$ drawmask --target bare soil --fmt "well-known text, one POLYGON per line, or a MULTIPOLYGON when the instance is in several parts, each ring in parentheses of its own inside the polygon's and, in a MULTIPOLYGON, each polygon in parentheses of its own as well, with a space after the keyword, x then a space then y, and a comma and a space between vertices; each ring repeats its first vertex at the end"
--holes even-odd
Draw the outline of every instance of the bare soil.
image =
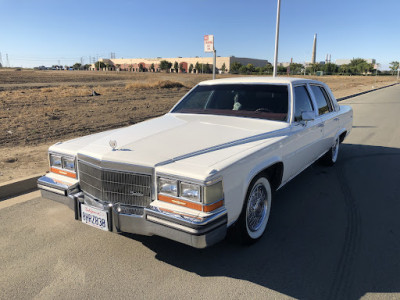
MULTIPOLYGON (((62 71, 0 70, 0 182, 39 173, 45 173, 48 167, 47 156, 47 148, 55 142, 114 128, 131 125, 166 113, 175 103, 197 83, 212 78, 209 74, 177 74, 153 73, 62 71), (93 90, 99 95, 93 97, 93 90)), ((390 77, 356 76, 351 77, 329 76, 316 78, 327 83, 337 98, 395 83, 397 78, 390 77)), ((229 77, 235 75, 218 75, 218 77, 229 77)))

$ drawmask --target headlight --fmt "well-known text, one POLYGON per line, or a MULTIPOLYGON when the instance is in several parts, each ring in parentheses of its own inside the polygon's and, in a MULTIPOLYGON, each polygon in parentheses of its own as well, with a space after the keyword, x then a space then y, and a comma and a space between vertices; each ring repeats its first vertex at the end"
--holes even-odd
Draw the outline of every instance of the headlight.
POLYGON ((62 168, 70 171, 75 171, 75 159, 67 158, 62 158, 62 168))
POLYGON ((51 154, 50 157, 50 166, 60 168, 62 168, 62 163, 61 156, 59 155, 55 155, 51 154))
POLYGON ((192 201, 196 201, 200 202, 201 201, 200 194, 200 189, 201 189, 200 185, 193 184, 184 182, 181 182, 180 185, 180 196, 187 199, 192 201))
POLYGON ((160 177, 158 177, 158 194, 157 198, 158 200, 200 211, 207 212, 211 212, 223 206, 224 204, 224 197, 222 180, 207 186, 175 179, 160 177))
POLYGON ((66 176, 73 178, 77 178, 76 173, 76 171, 75 158, 67 155, 51 153, 49 156, 50 164, 50 171, 54 173, 66 176))
POLYGON ((160 176, 158 184, 159 188, 159 193, 168 194, 168 195, 177 196, 178 194, 178 184, 177 180, 173 180, 165 178, 161 178, 160 176))

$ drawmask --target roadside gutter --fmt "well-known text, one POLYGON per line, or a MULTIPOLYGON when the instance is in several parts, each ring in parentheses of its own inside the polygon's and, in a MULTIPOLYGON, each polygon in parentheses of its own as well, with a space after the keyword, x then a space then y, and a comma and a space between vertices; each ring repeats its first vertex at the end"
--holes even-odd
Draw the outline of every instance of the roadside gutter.
POLYGON ((361 95, 365 94, 378 90, 389 87, 400 84, 399 82, 384 86, 369 90, 350 95, 336 99, 338 102, 341 101, 351 98, 361 95))
POLYGON ((41 174, 37 174, 22 178, 17 179, 10 181, 2 183, 0 183, 0 201, 2 201, 15 196, 27 193, 32 191, 37 190, 37 181, 39 177, 43 176, 42 172, 41 174))

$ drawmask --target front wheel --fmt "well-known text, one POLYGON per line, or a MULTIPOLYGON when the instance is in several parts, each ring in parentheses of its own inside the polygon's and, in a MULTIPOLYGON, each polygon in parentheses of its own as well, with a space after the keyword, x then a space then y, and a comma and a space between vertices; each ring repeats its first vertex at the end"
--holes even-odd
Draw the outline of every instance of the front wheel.
POLYGON ((243 208, 237 224, 242 242, 246 244, 252 244, 262 237, 265 231, 269 217, 271 205, 272 196, 270 183, 267 178, 260 176, 253 181, 248 190, 243 208))

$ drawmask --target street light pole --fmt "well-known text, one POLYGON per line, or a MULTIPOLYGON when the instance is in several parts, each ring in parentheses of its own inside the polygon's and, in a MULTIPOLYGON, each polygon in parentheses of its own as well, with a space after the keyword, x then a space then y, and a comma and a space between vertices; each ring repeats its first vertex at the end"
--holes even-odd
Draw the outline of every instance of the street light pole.
POLYGON ((277 75, 277 69, 278 55, 278 51, 279 33, 280 13, 280 6, 281 0, 278 0, 277 5, 277 10, 276 25, 276 29, 275 44, 274 63, 273 77, 276 77, 277 75))

